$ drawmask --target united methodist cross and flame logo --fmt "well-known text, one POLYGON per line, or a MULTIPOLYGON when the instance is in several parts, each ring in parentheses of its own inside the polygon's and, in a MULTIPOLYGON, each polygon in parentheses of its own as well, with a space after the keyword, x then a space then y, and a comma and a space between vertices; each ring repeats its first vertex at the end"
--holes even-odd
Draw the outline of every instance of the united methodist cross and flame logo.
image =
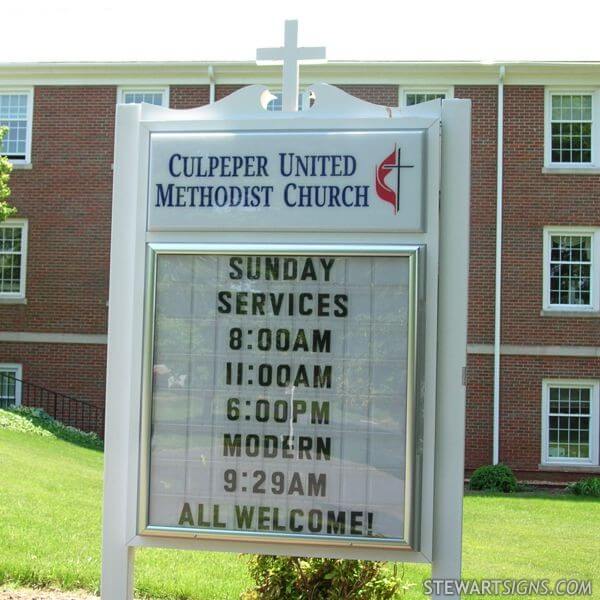
POLYGON ((411 168, 415 165, 401 165, 401 150, 395 143, 394 149, 376 168, 376 180, 375 185, 377 194, 382 201, 389 203, 394 207, 394 214, 398 214, 400 206, 400 174, 402 168, 411 168), (395 170, 396 176, 393 183, 391 188, 386 181, 386 177, 395 170))

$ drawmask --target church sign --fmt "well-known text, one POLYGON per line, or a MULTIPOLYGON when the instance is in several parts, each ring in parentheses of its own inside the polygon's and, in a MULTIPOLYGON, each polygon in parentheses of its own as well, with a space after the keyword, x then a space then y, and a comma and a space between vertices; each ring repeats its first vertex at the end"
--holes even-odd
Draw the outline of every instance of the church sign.
POLYGON ((193 221, 204 230, 218 225, 226 229, 264 229, 267 225, 283 229, 337 230, 342 219, 345 231, 423 231, 424 160, 426 149, 425 130, 410 131, 352 130, 349 131, 238 132, 227 135, 220 133, 152 134, 148 222, 148 230, 187 230, 193 221))
POLYGON ((313 107, 296 113, 297 77, 284 67, 284 112, 265 111, 268 92, 263 86, 249 86, 212 105, 183 112, 149 105, 120 105, 117 113, 109 323, 102 598, 130 598, 134 548, 146 546, 304 556, 431 562, 434 577, 459 577, 463 455, 469 176, 469 102, 433 102, 402 110, 368 104, 325 84, 312 85, 313 107))
POLYGON ((416 323, 418 310, 419 247, 338 247, 324 250, 283 245, 250 252, 238 245, 216 251, 209 246, 171 247, 151 246, 151 280, 155 281, 152 331, 153 347, 148 356, 149 443, 148 456, 149 494, 141 506, 147 531, 196 534, 201 531, 229 536, 261 533, 310 536, 333 543, 351 540, 353 544, 391 542, 401 547, 411 543, 414 457, 416 323))

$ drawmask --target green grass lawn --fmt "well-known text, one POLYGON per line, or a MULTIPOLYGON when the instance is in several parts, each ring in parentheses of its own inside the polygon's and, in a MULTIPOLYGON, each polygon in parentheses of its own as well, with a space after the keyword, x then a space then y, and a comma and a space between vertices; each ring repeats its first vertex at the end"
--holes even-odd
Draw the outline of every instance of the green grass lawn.
MULTIPOLYGON (((463 578, 525 579, 548 579, 552 584, 560 579, 575 579, 592 580, 594 589, 593 598, 600 598, 600 500, 568 495, 530 493, 508 495, 466 494, 464 502, 463 542, 463 578)), ((416 582, 430 576, 429 568, 411 565, 406 568, 409 582, 416 582)), ((422 598, 422 588, 420 584, 409 591, 408 598, 422 598)), ((511 599, 514 596, 497 596, 511 599)))
MULTIPOLYGON (((99 585, 102 469, 103 453, 54 438, 0 428, 0 582, 26 586, 55 586, 67 589, 97 590, 99 585)), ((600 501, 573 496, 532 494, 504 496, 468 495, 465 499, 463 577, 474 578, 570 578, 591 579, 595 584, 594 597, 600 597, 600 501)), ((146 549, 138 551, 136 561, 136 588, 139 595, 153 598, 185 600, 236 599, 249 582, 243 557, 233 554, 199 553, 146 549)), ((416 584, 408 593, 409 598, 422 597, 421 580, 430 574, 425 566, 405 565, 405 579, 416 584)))

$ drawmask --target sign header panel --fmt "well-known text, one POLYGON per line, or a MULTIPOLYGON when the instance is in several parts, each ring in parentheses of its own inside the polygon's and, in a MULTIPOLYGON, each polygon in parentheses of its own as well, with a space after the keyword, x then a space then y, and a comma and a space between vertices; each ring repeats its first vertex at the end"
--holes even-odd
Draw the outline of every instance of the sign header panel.
POLYGON ((385 543, 411 547, 413 474, 414 360, 418 247, 399 249, 392 255, 297 254, 255 255, 158 252, 152 260, 156 283, 153 332, 148 336, 155 341, 148 363, 147 430, 152 432, 147 444, 148 495, 141 509, 146 512, 144 528, 192 535, 199 531, 216 535, 316 536, 332 543, 385 543))
POLYGON ((152 133, 148 193, 148 231, 187 230, 255 230, 378 231, 423 232, 425 220, 424 182, 426 159, 426 130, 387 130, 326 131, 261 131, 182 133, 152 133))

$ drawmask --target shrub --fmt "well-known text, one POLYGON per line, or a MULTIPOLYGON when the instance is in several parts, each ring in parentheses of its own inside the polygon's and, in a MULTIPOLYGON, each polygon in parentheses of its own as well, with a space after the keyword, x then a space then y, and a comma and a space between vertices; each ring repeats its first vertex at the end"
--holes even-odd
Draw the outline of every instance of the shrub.
POLYGON ((95 433, 82 431, 71 426, 66 425, 54 419, 42 409, 24 406, 15 406, 0 410, 0 429, 6 429, 48 437, 53 437, 85 447, 97 450, 103 450, 103 440, 95 433))
POLYGON ((591 477, 582 479, 569 485, 567 490, 576 495, 590 496, 595 497, 600 497, 600 477, 591 477))
POLYGON ((399 592, 403 591, 408 587, 402 585, 394 567, 393 573, 384 569, 385 563, 357 560, 346 560, 255 555, 249 560, 249 572, 256 585, 240 595, 242 600, 305 600, 313 599, 326 600, 387 600, 392 598, 399 592))
POLYGON ((496 465, 488 465, 480 467, 474 471, 470 479, 470 489, 484 491, 505 492, 504 493, 517 491, 518 487, 517 481, 515 475, 508 466, 501 464, 496 465))

